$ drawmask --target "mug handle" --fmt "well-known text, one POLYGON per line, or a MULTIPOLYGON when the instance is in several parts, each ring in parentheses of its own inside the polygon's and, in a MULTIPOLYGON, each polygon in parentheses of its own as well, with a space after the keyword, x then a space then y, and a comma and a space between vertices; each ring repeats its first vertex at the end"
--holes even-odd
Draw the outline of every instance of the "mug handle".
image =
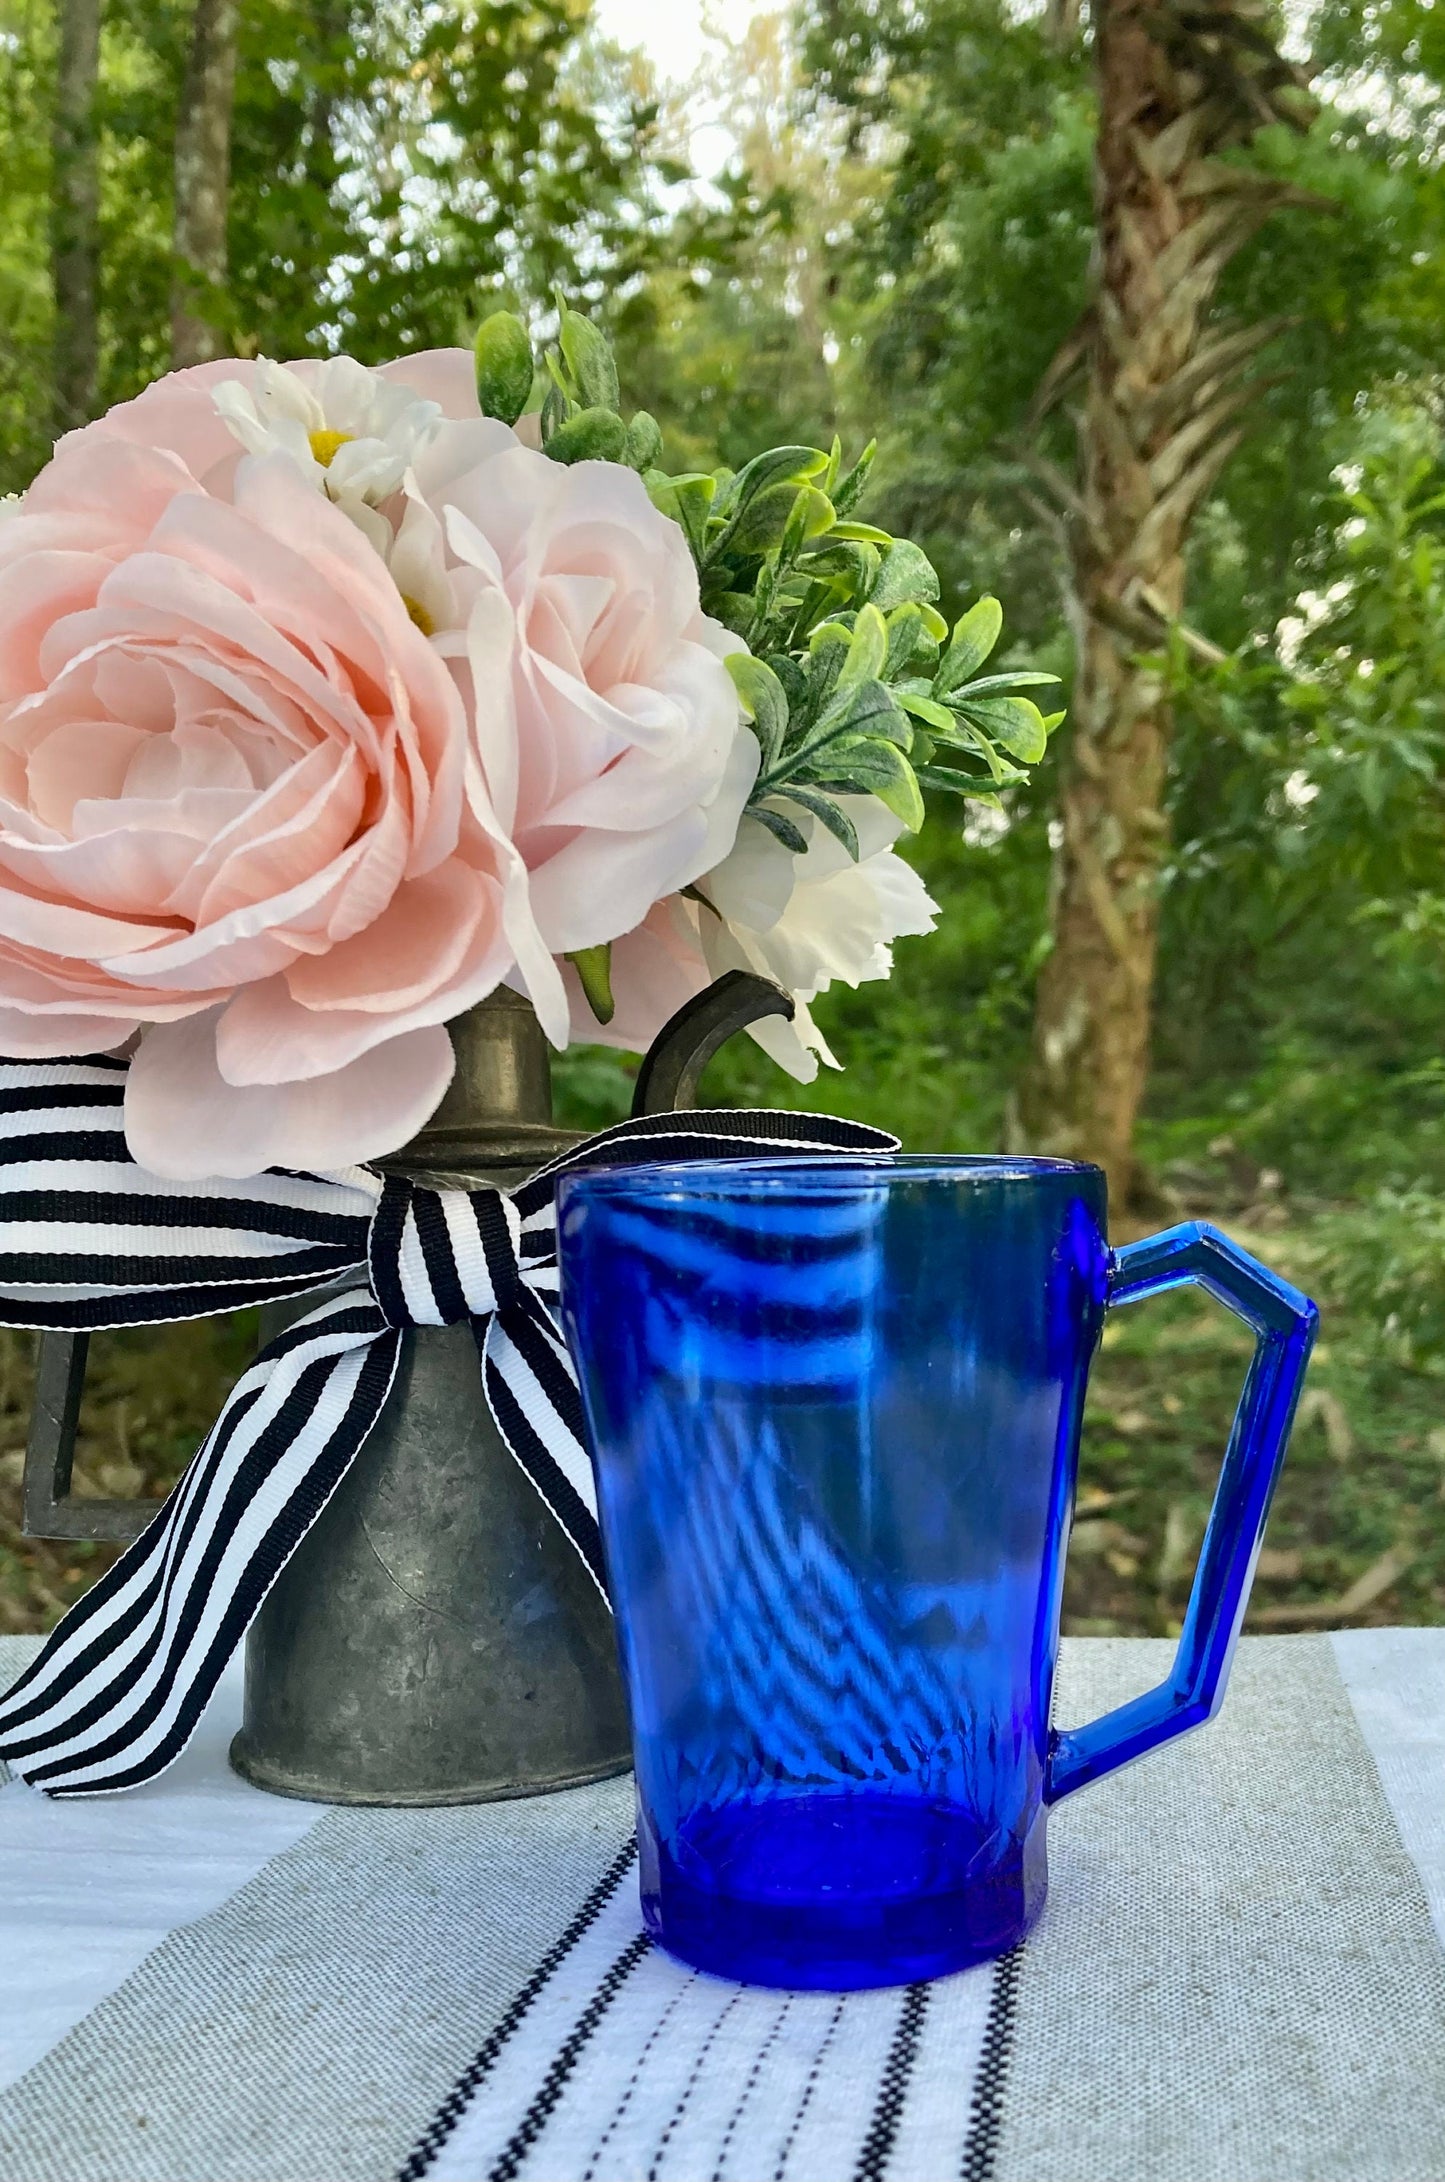
POLYGON ((1112 1260, 1106 1306, 1111 1308, 1183 1285, 1198 1284, 1245 1321, 1256 1334, 1256 1347, 1238 1407, 1201 1550, 1172 1672, 1160 1686, 1079 1728, 1051 1732, 1043 1799, 1051 1803, 1214 1716, 1222 1702, 1269 1508, 1318 1325, 1317 1306, 1212 1226, 1189 1222, 1120 1249, 1112 1260))

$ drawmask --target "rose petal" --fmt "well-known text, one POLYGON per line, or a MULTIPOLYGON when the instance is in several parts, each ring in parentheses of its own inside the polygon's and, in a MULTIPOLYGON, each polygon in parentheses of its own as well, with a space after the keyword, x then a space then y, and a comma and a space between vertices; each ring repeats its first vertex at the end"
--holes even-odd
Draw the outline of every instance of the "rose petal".
POLYGON ((219 1065, 229 1081, 240 1083, 301 1080, 325 1074, 394 1038, 402 1030, 448 1021, 495 990, 511 965, 511 955, 495 913, 494 882, 489 882, 485 906, 468 933, 466 947, 432 976, 421 974, 416 954, 407 964, 405 938, 420 942, 422 933, 405 934, 393 968, 414 982, 397 995, 395 1007, 379 1009, 367 1004, 365 959, 359 949, 351 964, 359 996, 348 1006, 342 994, 329 994, 322 984, 319 1007, 303 1001, 292 988, 290 974, 251 984, 236 995, 218 1034, 219 1065))
POLYGON ((297 1083, 237 1086, 224 1081, 216 1064, 217 1009, 181 1023, 146 1030, 128 1072, 125 1100, 126 1137, 133 1158, 154 1173, 190 1180, 214 1175, 247 1176, 271 1165, 324 1171, 386 1156, 408 1141, 433 1113, 454 1073, 454 1052, 444 1026, 407 1031, 332 1074, 297 1083))
POLYGON ((481 419, 481 413, 477 394, 475 357, 469 348, 453 347, 416 352, 379 366, 378 377, 402 385, 420 397, 436 402, 447 419, 481 419))
POLYGON ((123 1044, 138 1026, 111 1018, 74 1013, 32 1014, 12 1007, 0 1006, 0 1052, 9 1058, 28 1059, 72 1056, 111 1051, 123 1044))

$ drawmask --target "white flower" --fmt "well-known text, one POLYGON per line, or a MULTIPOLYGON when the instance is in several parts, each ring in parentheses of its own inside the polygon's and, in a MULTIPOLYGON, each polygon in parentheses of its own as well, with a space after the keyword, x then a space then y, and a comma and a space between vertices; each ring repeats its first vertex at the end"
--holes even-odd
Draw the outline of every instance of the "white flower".
POLYGON ((310 480, 358 522, 376 545, 380 540, 379 519, 366 516, 394 493, 442 424, 441 404, 419 396, 403 379, 369 369, 342 355, 301 371, 263 358, 256 361, 247 378, 229 378, 212 387, 212 400, 233 435, 250 455, 284 451, 310 480))
POLYGON ((812 1081, 820 1060, 838 1066, 807 1006, 836 980, 852 986, 889 976, 893 965, 892 942, 903 935, 923 935, 933 930, 939 912, 918 875, 892 849, 902 823, 874 797, 843 795, 836 799, 856 827, 861 855, 855 864, 845 847, 812 816, 791 805, 781 806, 809 841, 805 855, 791 852, 755 817, 744 815, 731 853, 698 886, 718 915, 699 910, 699 937, 709 973, 715 978, 728 969, 747 969, 769 977, 794 995, 798 1009, 791 1024, 775 1018, 752 1026, 752 1035, 770 1056, 798 1080, 812 1081))

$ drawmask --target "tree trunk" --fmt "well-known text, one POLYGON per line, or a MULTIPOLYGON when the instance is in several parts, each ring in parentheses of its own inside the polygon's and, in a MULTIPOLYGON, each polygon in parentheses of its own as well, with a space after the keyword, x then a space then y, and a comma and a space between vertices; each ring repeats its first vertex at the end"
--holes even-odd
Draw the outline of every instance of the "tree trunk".
POLYGON ((200 363, 231 352, 225 325, 231 124, 235 85, 237 0, 196 0, 191 40, 176 129, 174 175, 174 269, 171 300, 172 362, 177 367, 200 363))
POLYGON ((55 113, 52 142, 51 243, 55 314, 53 426, 56 436, 86 422, 95 411, 98 386, 98 239, 99 171, 96 106, 99 66, 100 0, 60 0, 59 47, 55 113))
POLYGON ((1160 650, 1183 612, 1185 546, 1191 519, 1243 434, 1240 415, 1257 388, 1245 368, 1276 325, 1231 329, 1211 323, 1211 303, 1223 268, 1278 203, 1315 202, 1214 157, 1272 121, 1303 125, 1310 107, 1298 76, 1272 49, 1252 0, 1217 0, 1208 15, 1185 0, 1096 0, 1094 45, 1100 116, 1095 162, 1096 240, 1094 302, 1042 387, 1035 417, 1050 409, 1078 368, 1085 373, 1076 485, 1040 457, 1032 465, 1059 514, 1079 657, 1061 802, 1051 949, 1040 976, 1031 1059, 1018 1102, 1023 1136, 1042 1149, 1102 1163, 1121 1202, 1140 1190, 1132 1139, 1148 1071, 1171 714, 1163 675, 1142 656, 1160 650))

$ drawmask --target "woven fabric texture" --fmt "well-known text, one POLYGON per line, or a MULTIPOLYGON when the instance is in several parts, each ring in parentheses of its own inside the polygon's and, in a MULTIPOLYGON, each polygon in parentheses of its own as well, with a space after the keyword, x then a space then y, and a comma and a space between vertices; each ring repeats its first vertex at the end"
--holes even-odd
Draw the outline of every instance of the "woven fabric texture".
MULTIPOLYGON (((1315 1637, 1245 1642, 1222 1717, 1207 1730, 1059 1806, 1051 1825, 1052 1898, 1036 1934, 1006 1961, 927 1986, 844 1997, 749 1991, 691 1973, 650 1948, 638 1920, 628 1782, 525 1802, 432 1811, 327 1811, 218 1904, 177 1924, 0 2096, 0 2182, 630 2182, 1343 2182, 1439 2182, 1445 2175, 1445 1957, 1426 1894, 1445 1796, 1445 1632, 1370 1633, 1372 1647, 1315 1637)), ((1089 1639, 1065 1646, 1057 1716, 1082 1720, 1160 1677, 1166 1646, 1089 1639)), ((36 1818, 77 1819, 17 1783, 0 1793, 0 1865, 36 1818)), ((108 1915, 95 1887, 76 1891, 57 1838, 55 1888, 73 1887, 76 1926, 108 1915)), ((144 1791, 158 1827, 174 1821, 163 1781, 144 1791)))
MULTIPOLYGON (((1051 1900, 1025 1951, 996 2182, 1432 2182, 1445 2176, 1445 1958, 1432 1930, 1421 1880, 1405 1851, 1325 1637, 1245 1641, 1220 1719, 1058 1808, 1051 1825, 1051 1900)), ((1054 1713, 1063 1722, 1088 1716, 1160 1679, 1172 1648, 1162 1643, 1119 1641, 1066 1647, 1054 1713)))

